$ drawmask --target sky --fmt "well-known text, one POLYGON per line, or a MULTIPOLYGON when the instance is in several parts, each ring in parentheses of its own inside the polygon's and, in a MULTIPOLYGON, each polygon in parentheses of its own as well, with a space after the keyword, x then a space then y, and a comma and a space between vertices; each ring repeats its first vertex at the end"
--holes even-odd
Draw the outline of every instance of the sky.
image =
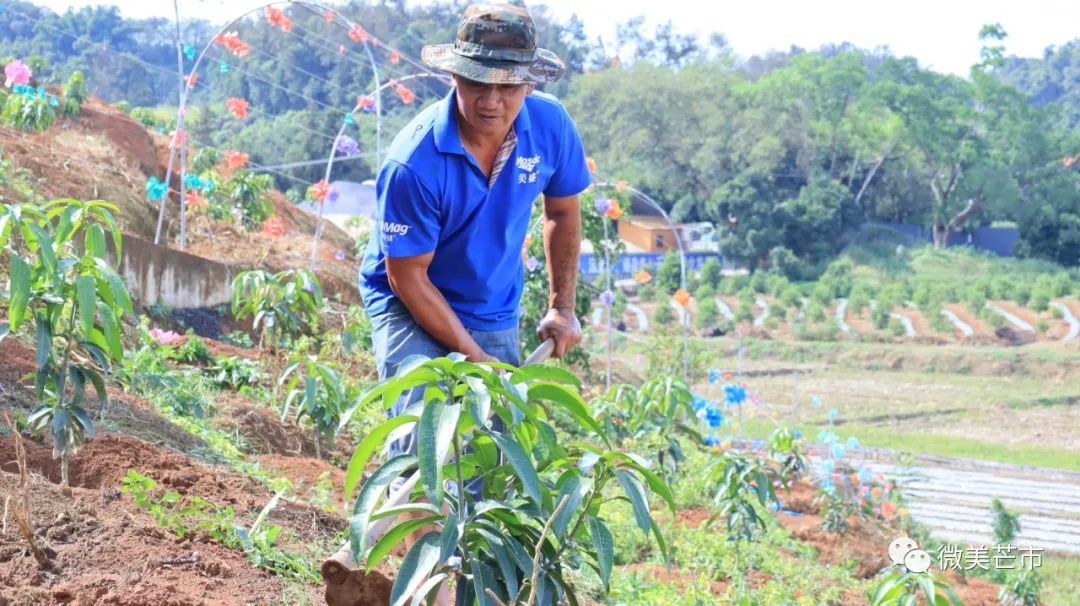
MULTIPOLYGON (((723 0, 526 0, 526 5, 546 4, 556 17, 565 19, 576 13, 583 22, 590 39, 599 36, 608 41, 614 40, 615 24, 640 14, 646 16, 648 32, 656 24, 671 20, 678 31, 703 35, 718 32, 724 35, 737 56, 745 57, 774 50, 787 50, 792 44, 810 50, 828 43, 849 42, 866 49, 887 46, 893 55, 914 55, 922 65, 938 71, 964 75, 979 58, 978 31, 983 24, 998 22, 1007 30, 1006 54, 1038 58, 1048 46, 1062 44, 1080 36, 1080 2, 1073 0, 908 0, 904 2, 874 3, 863 0, 756 0, 751 2, 723 0)), ((166 0, 31 0, 61 12, 67 8, 109 3, 119 6, 123 14, 136 18, 173 15, 173 2, 166 0)), ((267 0, 178 0, 182 17, 202 17, 217 22, 267 4, 267 0)), ((407 0, 411 4, 430 0, 407 0)))

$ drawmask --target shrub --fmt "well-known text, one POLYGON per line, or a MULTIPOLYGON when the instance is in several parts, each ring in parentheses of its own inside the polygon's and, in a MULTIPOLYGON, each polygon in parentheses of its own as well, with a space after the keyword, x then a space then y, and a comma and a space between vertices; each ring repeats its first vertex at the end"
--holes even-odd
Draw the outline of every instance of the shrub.
POLYGON ((708 328, 714 325, 719 317, 719 309, 714 299, 711 297, 707 298, 701 298, 697 299, 697 313, 695 319, 695 325, 700 329, 708 328))
POLYGON ((1032 290, 1029 306, 1033 309, 1040 312, 1046 311, 1048 309, 1051 298, 1051 291, 1050 286, 1038 285, 1032 290))
POLYGON ((260 227, 265 220, 273 215, 273 207, 269 198, 266 193, 272 185, 272 176, 264 174, 257 174, 245 169, 237 169, 223 185, 223 192, 240 214, 242 223, 245 228, 250 230, 260 227))
POLYGON ((852 261, 845 256, 830 263, 826 270, 818 281, 827 285, 831 291, 832 298, 844 298, 848 297, 853 287, 854 282, 853 275, 854 265, 852 261))
POLYGON ((372 388, 343 415, 342 426, 354 411, 380 404, 389 395, 413 387, 425 394, 424 401, 373 429, 358 446, 347 468, 344 496, 354 503, 349 531, 352 555, 369 569, 384 563, 410 532, 435 527, 410 546, 397 570, 390 601, 399 603, 419 589, 418 602, 435 592, 442 584, 457 579, 455 604, 471 604, 489 594, 503 604, 579 602, 578 590, 563 574, 587 566, 595 570, 607 590, 614 564, 614 538, 607 519, 610 485, 619 484, 633 510, 637 524, 645 535, 654 534, 665 560, 668 552, 649 508, 648 490, 661 497, 674 514, 671 488, 637 458, 618 452, 579 394, 580 383, 570 374, 553 367, 473 364, 456 355, 407 365, 396 376, 372 388), (372 455, 382 448, 393 430, 407 423, 417 425, 417 453, 396 456, 379 465, 361 484, 372 455), (561 441, 549 421, 556 412, 572 420, 575 432, 595 435, 596 445, 561 441), (400 490, 407 508, 391 509, 397 502, 378 508, 391 483, 413 469, 417 470, 400 490), (407 510, 420 516, 401 517, 407 510), (489 421, 497 415, 502 427, 489 421))
POLYGON ((669 303, 666 301, 661 301, 654 313, 652 319, 655 324, 662 325, 670 325, 675 323, 676 319, 675 315, 669 303))
POLYGON ((785 276, 788 280, 795 281, 802 277, 801 263, 792 250, 782 246, 777 246, 769 251, 769 259, 771 270, 781 275, 785 276))
POLYGON ((82 71, 75 70, 71 75, 65 84, 63 91, 63 100, 61 104, 62 111, 67 115, 78 115, 81 105, 88 96, 88 92, 82 71))
POLYGON ((658 268, 655 280, 661 290, 667 294, 674 293, 681 285, 681 270, 680 257, 675 251, 669 250, 664 255, 658 268))
POLYGON ((811 292, 811 298, 813 302, 821 306, 827 306, 832 302, 834 293, 832 289, 825 283, 820 282, 816 284, 811 292))
POLYGON ((641 286, 638 291, 638 297, 643 301, 655 301, 658 295, 656 286, 651 282, 641 286))
POLYGON ((785 309, 800 306, 801 298, 802 294, 798 287, 794 285, 789 285, 783 289, 778 300, 785 309))
POLYGON ((741 291, 738 296, 739 300, 734 313, 736 323, 745 322, 752 322, 755 316, 754 305, 755 298, 753 291, 747 288, 741 291))
POLYGON ((14 92, 7 96, 0 116, 4 123, 20 130, 31 131, 44 131, 55 121, 55 114, 52 103, 56 102, 56 97, 30 89, 23 92, 14 92))
POLYGON ((271 274, 262 270, 243 271, 234 278, 231 311, 238 321, 253 316, 253 329, 260 332, 259 347, 266 342, 275 350, 286 341, 294 340, 304 334, 315 334, 318 329, 318 315, 323 306, 323 295, 317 279, 310 271, 293 269, 271 274))
POLYGON ((705 299, 713 299, 715 296, 715 289, 711 286, 707 284, 702 284, 694 293, 694 299, 700 302, 705 299))
POLYGON ((806 312, 806 317, 809 322, 814 323, 821 323, 826 320, 826 316, 824 308, 814 300, 808 306, 806 312))
POLYGON ((716 257, 709 257, 702 265, 699 271, 699 278, 702 284, 710 286, 714 289, 718 287, 722 277, 722 268, 719 261, 716 257))
POLYGON ((94 431, 93 424, 83 405, 88 385, 92 385, 104 410, 107 399, 104 376, 110 373, 110 364, 124 358, 121 325, 124 314, 135 315, 124 281, 106 261, 106 232, 111 236, 114 249, 120 254, 122 244, 120 231, 114 217, 118 207, 102 201, 55 200, 41 207, 18 204, 0 206, 0 249, 6 252, 10 262, 7 322, 0 323, 0 339, 19 330, 25 320, 32 319, 36 337, 35 408, 28 417, 28 425, 34 434, 49 430, 54 442, 54 456, 60 457, 62 485, 67 486, 70 458, 94 431))

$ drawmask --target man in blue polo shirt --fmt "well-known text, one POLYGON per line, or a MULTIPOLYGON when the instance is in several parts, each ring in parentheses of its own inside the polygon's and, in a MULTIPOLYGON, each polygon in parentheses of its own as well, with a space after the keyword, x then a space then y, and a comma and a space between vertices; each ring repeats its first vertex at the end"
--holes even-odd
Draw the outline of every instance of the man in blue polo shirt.
MULTIPOLYGON (((466 9, 455 43, 424 47, 422 57, 427 64, 452 74, 454 87, 444 99, 424 110, 397 135, 376 180, 378 220, 360 269, 360 291, 372 321, 374 351, 380 379, 393 375, 399 363, 415 353, 437 358, 456 351, 477 362, 496 360, 520 365, 518 326, 524 272, 521 252, 535 199, 543 195, 545 248, 549 273, 549 310, 538 326, 540 338, 555 340, 554 357, 561 357, 582 339, 574 308, 581 235, 579 196, 591 183, 579 132, 558 100, 534 90, 533 85, 557 81, 565 67, 553 53, 536 47, 536 30, 526 10, 513 5, 472 5, 466 9)), ((412 435, 395 442, 390 454, 416 451, 412 435)), ((397 415, 422 394, 406 393, 390 412, 397 415)))

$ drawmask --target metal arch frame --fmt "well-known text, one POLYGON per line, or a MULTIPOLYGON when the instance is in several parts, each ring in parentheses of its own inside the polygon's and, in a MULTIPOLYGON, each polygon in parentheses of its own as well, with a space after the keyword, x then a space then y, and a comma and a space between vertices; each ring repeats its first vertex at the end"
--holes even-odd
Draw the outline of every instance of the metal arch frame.
MULTIPOLYGON (((680 288, 686 290, 686 251, 681 237, 678 230, 668 214, 651 196, 634 187, 627 185, 626 190, 660 212, 671 229, 675 237, 679 253, 680 267, 680 288)), ((688 381, 689 361, 689 324, 688 319, 682 322, 683 342, 683 379, 688 381)), ((607 383, 610 388, 611 366, 611 309, 609 305, 607 312, 608 353, 607 362, 607 383)), ((607 277, 608 291, 612 291, 612 277, 610 267, 610 248, 605 245, 605 272, 607 277)), ((595 184, 597 188, 603 187, 614 188, 613 184, 605 181, 595 184)), ((607 220, 605 220, 605 240, 607 240, 607 220)))
MULTIPOLYGON (((303 0, 278 0, 251 9, 238 16, 216 31, 199 53, 191 69, 191 74, 196 74, 207 53, 215 43, 216 39, 235 25, 256 12, 265 12, 266 8, 282 5, 286 6, 295 5, 332 14, 350 29, 355 23, 333 8, 314 2, 303 0)), ((159 206, 159 212, 154 243, 160 245, 165 212, 168 199, 168 185, 171 181, 173 164, 176 157, 177 146, 184 133, 184 120, 189 92, 193 89, 183 73, 181 60, 180 73, 181 87, 180 102, 177 112, 177 126, 175 134, 170 142, 170 150, 165 179, 166 191, 159 206)), ((183 228, 185 224, 186 208, 184 175, 180 177, 180 199, 182 232, 181 237, 181 250, 185 249, 185 235, 183 228)), ((377 90, 381 92, 378 67, 375 61, 370 40, 363 40, 363 44, 371 64, 377 90)), ((381 148, 381 131, 382 113, 381 94, 376 97, 377 129, 377 148, 381 148)), ((185 170, 186 146, 180 144, 181 170, 185 170)), ((178 36, 176 42, 178 54, 180 53, 181 43, 178 36)))
MULTIPOLYGON (((373 94, 381 99, 381 92, 392 85, 421 78, 435 78, 449 83, 449 77, 436 73, 427 72, 408 75, 401 78, 391 80, 378 86, 376 90, 365 96, 369 97, 373 94)), ((317 248, 321 235, 325 204, 320 201, 312 245, 311 257, 309 265, 309 270, 314 271, 317 259, 317 248)), ((324 175, 324 180, 328 185, 337 153, 337 145, 344 132, 346 125, 344 121, 339 128, 338 132, 334 139, 327 163, 324 175)), ((381 163, 381 144, 377 142, 376 159, 376 173, 381 163)), ((355 115, 363 106, 358 102, 349 115, 355 115)), ((377 137, 381 130, 381 113, 377 120, 377 137)))

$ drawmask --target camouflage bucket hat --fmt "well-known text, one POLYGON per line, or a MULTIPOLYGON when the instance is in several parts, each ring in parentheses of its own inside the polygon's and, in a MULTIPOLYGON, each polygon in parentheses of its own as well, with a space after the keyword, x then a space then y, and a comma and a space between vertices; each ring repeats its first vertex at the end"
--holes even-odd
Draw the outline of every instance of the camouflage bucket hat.
POLYGON ((565 68, 561 60, 552 51, 536 47, 537 34, 533 21, 525 8, 508 4, 476 4, 468 7, 459 26, 456 40, 453 44, 429 45, 422 49, 421 58, 427 65, 474 81, 498 84, 541 84, 553 82, 560 78, 565 68))

